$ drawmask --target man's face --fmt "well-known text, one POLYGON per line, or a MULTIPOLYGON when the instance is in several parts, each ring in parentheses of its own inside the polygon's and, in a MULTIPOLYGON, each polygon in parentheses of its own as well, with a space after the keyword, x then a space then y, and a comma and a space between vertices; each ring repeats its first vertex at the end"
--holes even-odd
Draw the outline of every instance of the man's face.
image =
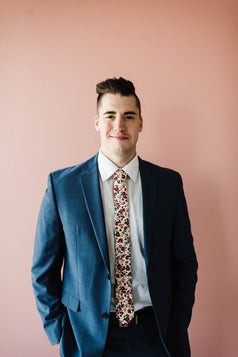
POLYGON ((95 118, 95 129, 100 132, 101 142, 101 150, 106 156, 114 162, 118 160, 128 162, 136 155, 136 145, 139 133, 142 131, 142 118, 139 113, 139 109, 136 105, 136 100, 133 95, 127 96, 122 96, 119 94, 104 94, 98 109, 98 114, 95 118))

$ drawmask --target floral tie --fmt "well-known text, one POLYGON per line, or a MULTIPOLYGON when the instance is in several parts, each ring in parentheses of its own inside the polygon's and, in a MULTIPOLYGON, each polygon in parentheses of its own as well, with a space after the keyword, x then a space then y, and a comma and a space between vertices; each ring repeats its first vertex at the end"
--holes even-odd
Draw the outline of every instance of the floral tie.
POLYGON ((131 259, 131 247, 129 225, 128 199, 127 195, 126 180, 127 174, 122 170, 118 170, 113 174, 114 184, 114 209, 115 231, 115 291, 116 317, 123 326, 127 326, 134 316, 134 308, 132 288, 131 259))

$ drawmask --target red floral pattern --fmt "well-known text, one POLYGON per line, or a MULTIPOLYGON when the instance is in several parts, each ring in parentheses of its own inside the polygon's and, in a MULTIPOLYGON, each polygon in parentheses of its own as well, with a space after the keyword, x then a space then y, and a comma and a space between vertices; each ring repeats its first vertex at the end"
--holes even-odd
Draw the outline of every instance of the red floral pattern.
POLYGON ((114 184, 114 206, 115 228, 115 292, 116 314, 117 317, 123 326, 127 326, 130 320, 132 320, 134 316, 134 308, 132 286, 131 261, 131 249, 130 238, 129 221, 128 202, 126 182, 127 174, 122 170, 118 170, 113 174, 114 184))

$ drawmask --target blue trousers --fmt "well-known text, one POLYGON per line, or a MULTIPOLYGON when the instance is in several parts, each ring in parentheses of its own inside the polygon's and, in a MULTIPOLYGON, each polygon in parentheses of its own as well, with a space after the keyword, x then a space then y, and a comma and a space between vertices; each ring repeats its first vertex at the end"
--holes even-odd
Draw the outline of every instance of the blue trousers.
POLYGON ((161 340, 159 334, 157 326, 155 320, 152 320, 135 325, 127 328, 121 327, 109 326, 106 344, 103 355, 102 357, 168 357, 168 355, 164 348, 161 340))
MULTIPOLYGON (((106 343, 102 357, 169 357, 164 348, 161 341, 155 319, 153 317, 147 321, 141 322, 137 325, 126 328, 113 326, 110 323, 109 326, 106 343)), ((81 353, 78 348, 71 325, 70 319, 74 318, 75 313, 65 314, 63 333, 60 345, 60 357, 80 357, 81 353)), ((76 325, 75 320, 73 325, 76 325)))

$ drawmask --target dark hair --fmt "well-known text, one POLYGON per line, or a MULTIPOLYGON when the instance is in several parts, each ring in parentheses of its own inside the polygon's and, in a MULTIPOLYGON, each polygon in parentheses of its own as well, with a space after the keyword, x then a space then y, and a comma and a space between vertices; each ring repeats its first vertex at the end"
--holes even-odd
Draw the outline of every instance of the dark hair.
POLYGON ((122 96, 128 96, 132 95, 135 97, 136 101, 136 105, 139 110, 140 115, 141 113, 141 106, 140 101, 138 97, 135 92, 135 88, 133 83, 132 82, 121 77, 119 78, 113 77, 115 78, 110 78, 97 84, 96 87, 96 91, 98 95, 97 100, 97 110, 98 110, 101 100, 104 94, 110 93, 111 94, 119 94, 122 96))

